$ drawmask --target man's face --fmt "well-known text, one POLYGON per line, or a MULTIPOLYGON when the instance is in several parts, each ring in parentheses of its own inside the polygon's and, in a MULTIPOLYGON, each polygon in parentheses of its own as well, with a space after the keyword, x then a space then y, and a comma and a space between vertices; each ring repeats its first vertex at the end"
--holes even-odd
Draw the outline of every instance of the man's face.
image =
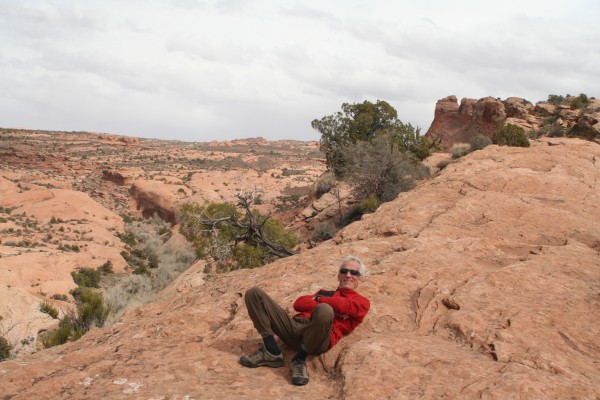
POLYGON ((339 289, 356 289, 362 280, 362 276, 358 275, 354 275, 349 271, 359 271, 360 269, 358 262, 352 260, 345 263, 339 270, 348 270, 346 273, 338 272, 339 289))

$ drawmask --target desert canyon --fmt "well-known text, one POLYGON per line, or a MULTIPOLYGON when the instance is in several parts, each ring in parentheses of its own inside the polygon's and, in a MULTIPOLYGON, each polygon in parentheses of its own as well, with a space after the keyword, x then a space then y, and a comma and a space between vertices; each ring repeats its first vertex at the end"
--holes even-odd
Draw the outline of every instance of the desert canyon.
MULTIPOLYGON (((0 363, 0 397, 4 399, 307 399, 600 399, 600 145, 592 141, 562 137, 532 138, 530 148, 491 145, 450 162, 440 171, 430 159, 432 174, 413 188, 337 232, 332 239, 316 244, 302 243, 297 254, 258 268, 206 275, 204 261, 197 261, 149 303, 131 309, 111 325, 93 329, 77 341, 40 350, 37 333, 56 327, 58 321, 39 311, 39 304, 54 294, 66 294, 76 286, 70 273, 80 267, 97 267, 110 260, 116 273, 127 273, 123 242, 116 236, 124 227, 123 215, 158 217, 172 224, 178 205, 191 200, 199 202, 228 201, 242 190, 260 186, 264 192, 260 209, 278 216, 288 226, 305 234, 336 212, 336 197, 311 198, 312 187, 327 168, 316 143, 257 139, 229 142, 197 143, 151 140, 103 134, 2 130, 0 142, 0 323, 14 325, 9 334, 16 357, 0 363), (330 351, 309 361, 310 383, 304 387, 291 386, 288 369, 248 369, 237 364, 241 353, 253 351, 261 343, 248 317, 242 296, 249 287, 260 286, 289 310, 297 296, 336 285, 336 267, 348 253, 362 258, 369 270, 359 291, 371 300, 371 309, 363 324, 330 351)), ((452 126, 456 135, 459 113, 455 97, 440 100, 430 135, 452 126)), ((70 299, 53 301, 62 311, 70 299)), ((284 356, 288 362, 293 351, 284 348, 284 356)), ((172 240, 179 240, 175 226, 172 240)), ((442 143, 452 145, 447 135, 442 143)))

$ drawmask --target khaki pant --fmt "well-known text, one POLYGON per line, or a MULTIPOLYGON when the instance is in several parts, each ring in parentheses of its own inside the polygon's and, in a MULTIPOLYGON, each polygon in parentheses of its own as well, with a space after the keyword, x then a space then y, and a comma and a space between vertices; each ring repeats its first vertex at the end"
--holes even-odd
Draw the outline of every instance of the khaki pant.
POLYGON ((301 346, 310 354, 317 355, 325 352, 329 349, 330 335, 334 319, 334 312, 331 306, 327 304, 319 304, 312 313, 310 319, 302 318, 292 319, 284 309, 280 306, 261 289, 255 287, 248 290, 245 294, 245 301, 249 315, 255 327, 262 336, 276 335, 287 345, 297 351, 301 346))

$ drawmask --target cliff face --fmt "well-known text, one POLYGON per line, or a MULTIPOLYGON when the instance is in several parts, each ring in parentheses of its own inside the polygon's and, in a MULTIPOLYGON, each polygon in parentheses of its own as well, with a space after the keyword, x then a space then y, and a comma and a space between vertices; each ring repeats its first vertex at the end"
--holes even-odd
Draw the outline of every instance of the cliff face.
POLYGON ((522 127, 532 137, 549 136, 564 136, 571 134, 588 138, 600 139, 600 100, 589 99, 585 107, 574 108, 570 105, 576 98, 568 97, 558 104, 551 104, 547 102, 539 102, 535 105, 525 99, 513 97, 504 100, 488 97, 477 100, 464 98, 458 103, 457 97, 452 95, 440 100, 436 104, 434 120, 425 135, 429 139, 442 145, 446 150, 456 143, 468 143, 476 134, 491 137, 495 126, 500 123, 511 123, 522 127))
MULTIPOLYGON (((597 202, 600 194, 600 145, 575 139, 543 139, 527 149, 491 146, 457 160, 436 176, 338 233, 333 239, 303 253, 254 270, 243 270, 207 278, 202 275, 202 265, 195 266, 164 292, 162 300, 128 312, 115 326, 92 331, 78 341, 0 364, 0 393, 15 399, 44 398, 127 398, 164 399, 201 398, 452 398, 471 399, 542 398, 597 398, 600 388, 598 337, 600 333, 600 212, 597 202), (247 369, 236 363, 241 353, 254 350, 260 341, 247 315, 242 296, 249 287, 259 285, 289 310, 296 296, 325 287, 334 287, 338 261, 349 253, 364 259, 370 272, 358 290, 371 299, 372 309, 362 325, 327 353, 309 361, 310 384, 301 388, 291 385, 287 369, 247 369)), ((287 362, 293 353, 286 348, 284 355, 287 362)))

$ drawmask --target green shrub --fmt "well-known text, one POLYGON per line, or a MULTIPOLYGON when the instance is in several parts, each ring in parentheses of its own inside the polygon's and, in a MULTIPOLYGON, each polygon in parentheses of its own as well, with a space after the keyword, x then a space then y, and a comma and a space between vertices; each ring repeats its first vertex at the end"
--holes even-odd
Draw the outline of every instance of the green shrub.
POLYGON ((573 109, 580 109, 590 103, 590 101, 587 96, 587 95, 582 93, 577 97, 576 97, 570 101, 570 107, 573 109))
POLYGON ((373 212, 378 208, 379 204, 379 202, 376 195, 372 193, 373 194, 370 194, 368 198, 364 200, 361 204, 362 208, 362 211, 364 214, 373 212))
POLYGON ((549 128, 546 132, 546 136, 551 137, 561 137, 565 136, 565 131, 562 127, 554 125, 554 126, 549 127, 549 128))
POLYGON ((101 327, 104 323, 108 314, 109 310, 104 304, 102 294, 92 289, 86 289, 81 291, 77 304, 78 317, 75 326, 85 333, 93 326, 101 327))
POLYGON ((530 145, 529 141, 525 135, 525 131, 522 127, 512 124, 504 123, 506 124, 499 124, 495 127, 494 132, 492 138, 493 143, 498 145, 502 145, 520 147, 529 147, 530 145))
POLYGON ((471 152, 483 149, 489 145, 493 144, 492 140, 489 137, 479 134, 477 135, 471 139, 469 143, 471 148, 471 152))
POLYGON ((102 327, 109 313, 109 307, 104 304, 102 294, 90 288, 84 287, 79 287, 71 292, 76 301, 77 312, 70 311, 61 319, 58 330, 48 333, 42 337, 42 344, 47 348, 66 343, 69 340, 77 340, 87 332, 93 326, 102 327))
POLYGON ((218 271, 227 271, 240 268, 253 268, 257 266, 256 259, 260 257, 260 266, 270 262, 277 258, 291 254, 289 249, 294 247, 297 243, 297 238, 293 234, 286 232, 284 228, 279 221, 262 215, 256 210, 250 210, 249 206, 244 199, 240 199, 240 204, 246 204, 244 217, 237 209, 235 205, 226 203, 214 203, 201 207, 197 204, 183 204, 178 215, 180 233, 194 246, 198 257, 210 261, 214 261, 218 271), (247 248, 243 246, 249 246, 254 248, 247 248))
POLYGON ((109 260, 106 261, 106 262, 99 267, 98 266, 97 271, 102 273, 109 274, 113 273, 113 265, 111 261, 109 260))
POLYGON ((301 175, 306 173, 306 170, 297 170, 285 168, 283 168, 282 172, 282 176, 286 176, 301 175))
POLYGON ((75 245, 66 244, 59 246, 59 250, 67 251, 80 252, 80 249, 78 245, 75 245))
POLYGON ((147 267, 146 265, 140 265, 134 269, 133 273, 139 275, 143 275, 150 276, 150 272, 147 267))
POLYGON ((99 271, 89 268, 85 267, 75 272, 76 271, 71 272, 73 279, 78 286, 83 287, 89 287, 98 288, 99 286, 101 275, 99 271))
POLYGON ((48 301, 44 301, 44 302, 40 304, 40 311, 49 315, 54 319, 57 319, 59 311, 49 302, 48 301))
POLYGON ((12 350, 12 346, 10 344, 7 339, 2 336, 0 336, 0 361, 4 361, 10 357, 10 351, 12 350))
POLYGON ((329 222, 322 222, 315 227, 312 237, 312 239, 319 242, 323 241, 328 240, 334 237, 338 230, 338 228, 333 224, 329 222))
POLYGON ((68 296, 65 294, 54 294, 50 297, 53 299, 62 301, 66 301, 68 300, 68 296))
POLYGON ((386 101, 379 100, 375 103, 368 101, 353 104, 343 103, 341 107, 342 111, 336 113, 311 122, 311 126, 321 133, 320 150, 325 154, 327 165, 339 178, 344 177, 344 173, 348 171, 347 163, 352 161, 352 155, 347 151, 348 147, 363 142, 369 143, 375 140, 378 136, 385 135, 393 139, 397 148, 402 152, 410 152, 412 157, 422 160, 429 156, 433 145, 430 141, 420 135, 420 128, 415 128, 410 124, 404 124, 399 120, 397 111, 386 101))
POLYGON ((452 163, 452 161, 447 159, 439 162, 438 163, 436 166, 439 170, 443 170, 445 168, 450 164, 452 163))
POLYGON ((62 320, 59 324, 59 328, 42 336, 41 339, 42 345, 46 348, 48 348, 66 343, 70 337, 73 330, 72 324, 67 320, 62 320))
POLYGON ((242 244, 233 248, 234 269, 243 269, 241 268, 249 269, 259 267, 264 264, 263 263, 264 252, 263 248, 247 244, 242 244))
POLYGON ((134 234, 130 232, 127 232, 123 233, 117 233, 117 237, 124 243, 128 245, 133 247, 136 243, 136 239, 134 234))
POLYGON ((283 246, 290 249, 295 247, 298 243, 298 238, 292 233, 286 231, 284 227, 277 219, 268 218, 264 224, 264 231, 269 239, 273 242, 283 246))
POLYGON ((563 96, 561 95, 556 95, 552 94, 548 96, 548 98, 547 102, 554 105, 562 105, 565 100, 563 96))

